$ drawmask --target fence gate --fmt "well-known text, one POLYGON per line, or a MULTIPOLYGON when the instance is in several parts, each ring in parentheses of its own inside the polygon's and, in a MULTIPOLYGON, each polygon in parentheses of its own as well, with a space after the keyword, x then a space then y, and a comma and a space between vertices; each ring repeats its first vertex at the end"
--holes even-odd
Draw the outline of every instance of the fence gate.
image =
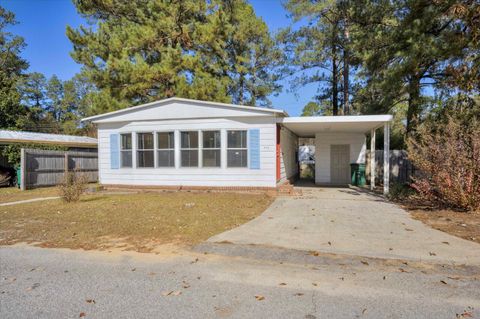
POLYGON ((98 182, 98 153, 94 152, 58 151, 30 149, 21 149, 21 190, 44 186, 53 186, 61 183, 67 171, 74 171, 84 175, 89 182, 98 182))

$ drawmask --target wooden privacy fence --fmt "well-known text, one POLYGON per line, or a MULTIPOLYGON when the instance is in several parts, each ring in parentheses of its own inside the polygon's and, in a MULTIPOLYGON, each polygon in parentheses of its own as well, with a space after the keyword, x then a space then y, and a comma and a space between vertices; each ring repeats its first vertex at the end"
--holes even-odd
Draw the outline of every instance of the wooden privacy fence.
MULTIPOLYGON (((389 161, 390 165, 390 183, 400 183, 402 184, 411 182, 411 177, 415 175, 416 171, 410 160, 408 159, 406 150, 390 150, 390 157, 389 161)), ((376 150, 375 153, 376 170, 375 168, 376 183, 381 183, 383 180, 383 172, 384 154, 383 150, 376 150)), ((370 180, 370 152, 368 149, 366 160, 366 171, 367 179, 370 180)))
POLYGON ((37 187, 58 185, 62 182, 66 171, 74 171, 84 175, 89 182, 97 182, 98 178, 98 153, 92 152, 60 151, 29 149, 21 149, 21 189, 23 190, 37 187))

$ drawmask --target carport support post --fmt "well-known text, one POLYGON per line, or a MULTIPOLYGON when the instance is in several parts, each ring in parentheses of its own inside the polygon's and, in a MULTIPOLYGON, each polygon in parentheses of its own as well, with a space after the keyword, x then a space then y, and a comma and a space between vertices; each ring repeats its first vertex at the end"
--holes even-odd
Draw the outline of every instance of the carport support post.
POLYGON ((384 161, 383 159, 384 165, 384 195, 387 195, 389 192, 389 164, 390 142, 390 129, 389 122, 386 122, 384 126, 384 161))
POLYGON ((371 131, 371 135, 370 156, 370 189, 374 191, 375 185, 375 149, 376 133, 376 129, 372 129, 371 131))
POLYGON ((21 157, 20 170, 21 174, 20 183, 20 188, 22 191, 26 190, 26 152, 24 148, 21 148, 21 157))

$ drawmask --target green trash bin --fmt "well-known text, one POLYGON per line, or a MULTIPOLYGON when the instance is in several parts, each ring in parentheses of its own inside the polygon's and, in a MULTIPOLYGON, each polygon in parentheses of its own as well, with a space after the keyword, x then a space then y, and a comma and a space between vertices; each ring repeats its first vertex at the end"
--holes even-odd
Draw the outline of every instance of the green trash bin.
POLYGON ((365 186, 366 184, 366 165, 364 164, 358 164, 357 179, 357 186, 365 186))
POLYGON ((352 163, 350 164, 351 168, 351 185, 355 185, 356 186, 358 182, 357 182, 358 164, 354 163, 352 163))
POLYGON ((364 186, 366 183, 366 177, 365 173, 366 169, 366 165, 365 164, 351 163, 351 184, 355 186, 364 186))
POLYGON ((19 188, 21 188, 21 167, 17 167, 16 170, 17 186, 19 188))

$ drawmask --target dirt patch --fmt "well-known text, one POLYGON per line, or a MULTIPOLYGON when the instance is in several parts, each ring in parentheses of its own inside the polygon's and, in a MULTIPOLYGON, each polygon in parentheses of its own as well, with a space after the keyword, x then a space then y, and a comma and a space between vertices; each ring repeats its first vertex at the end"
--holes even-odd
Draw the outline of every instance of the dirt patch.
POLYGON ((142 252, 153 252, 157 246, 166 244, 189 245, 200 242, 214 235, 238 226, 258 216, 271 204, 273 198, 265 195, 226 193, 198 193, 178 192, 174 193, 146 193, 119 195, 115 194, 107 195, 103 194, 83 196, 78 203, 66 203, 61 200, 40 202, 0 207, 0 244, 7 245, 23 242, 36 244, 45 247, 93 249, 105 250, 114 248, 142 252))
POLYGON ((427 210, 429 209, 414 209, 409 211, 412 217, 425 223, 433 228, 461 238, 479 243, 480 243, 480 212, 472 212, 468 213, 449 210, 435 209, 427 210))

